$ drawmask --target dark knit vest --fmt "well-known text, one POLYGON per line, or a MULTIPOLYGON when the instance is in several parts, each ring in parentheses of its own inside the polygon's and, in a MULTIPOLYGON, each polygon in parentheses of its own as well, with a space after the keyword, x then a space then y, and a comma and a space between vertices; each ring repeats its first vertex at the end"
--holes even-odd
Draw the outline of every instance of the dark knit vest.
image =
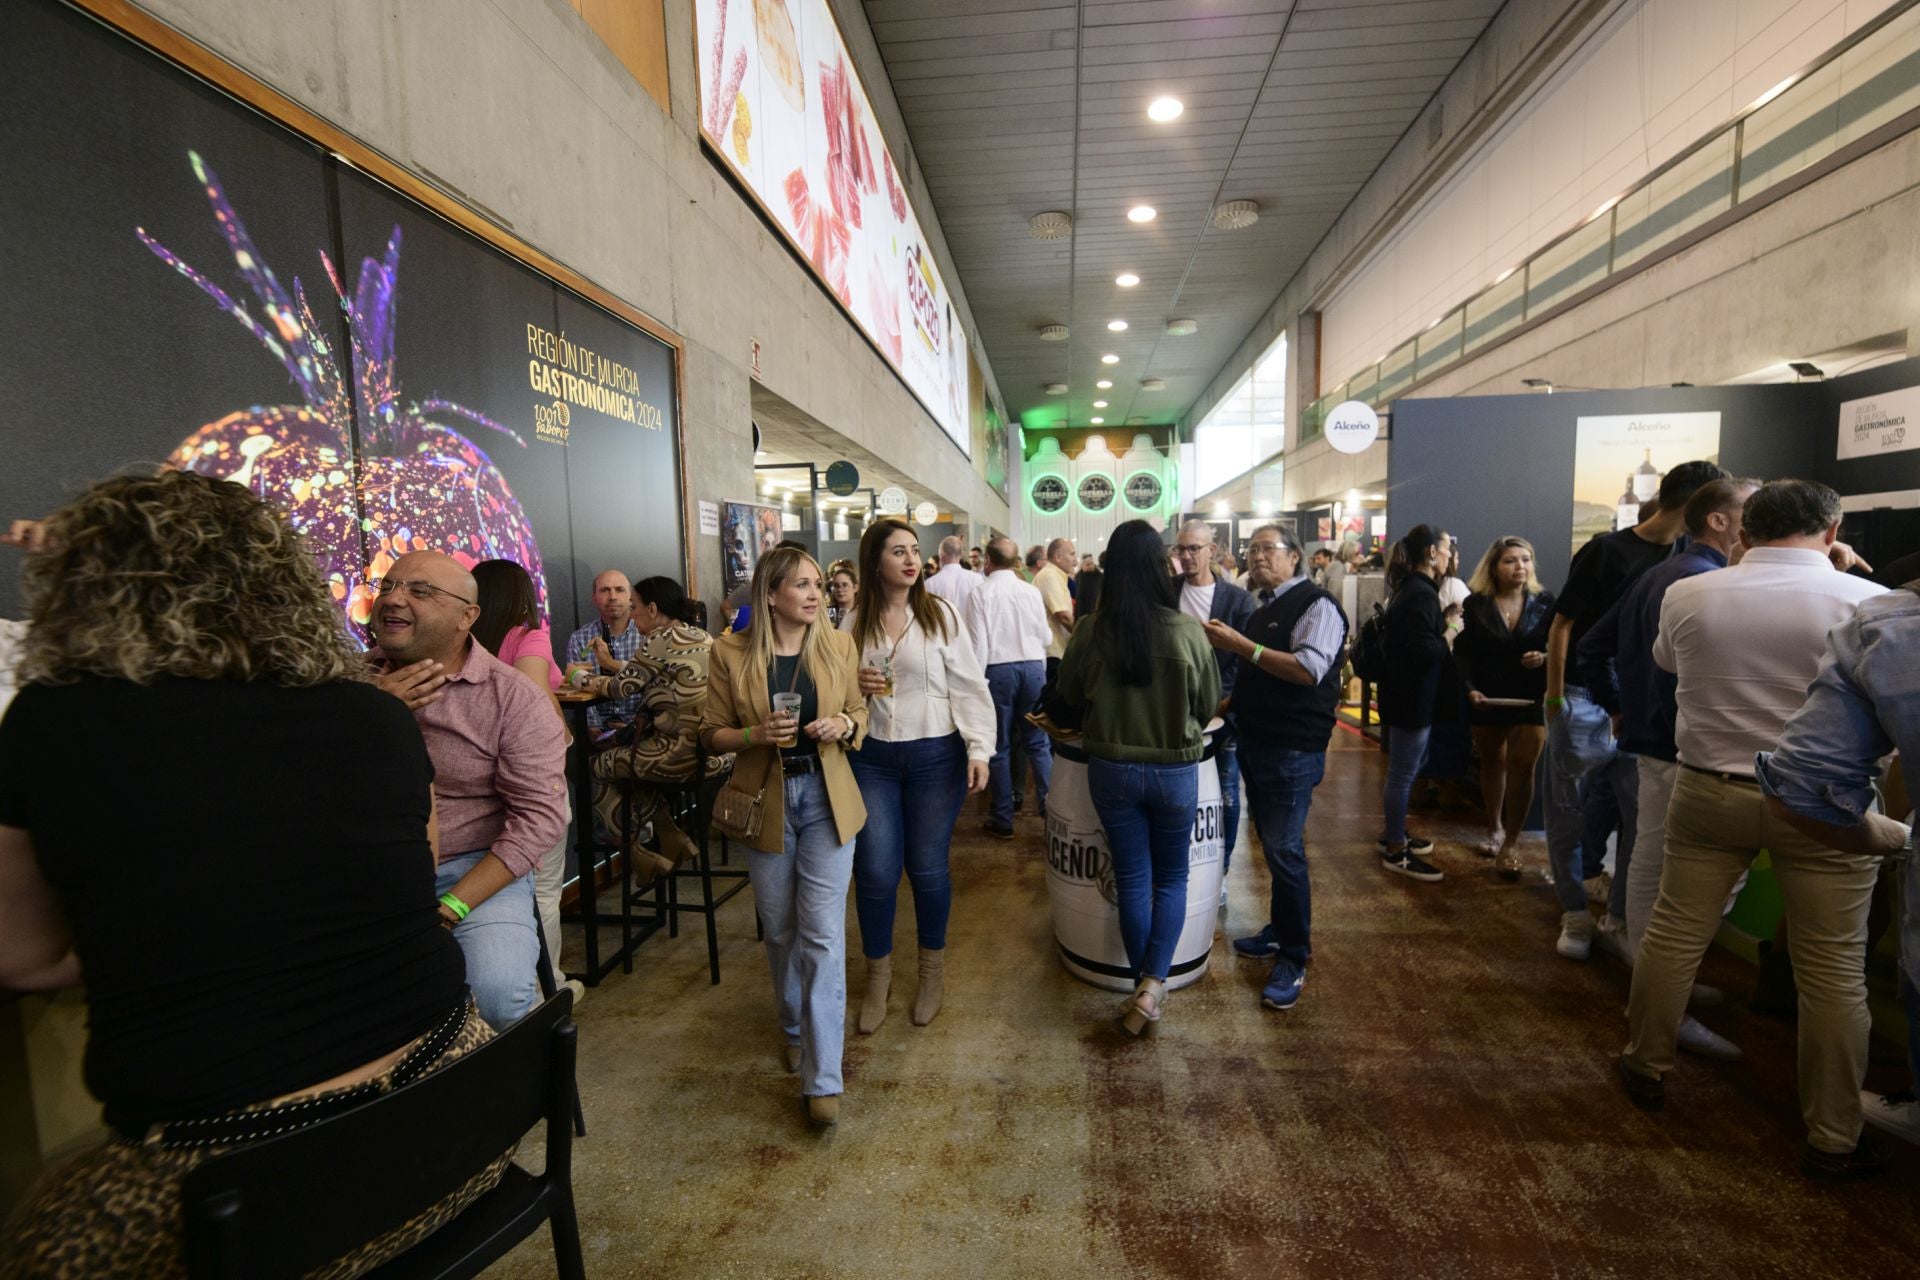
MULTIPOLYGON (((1337 657, 1318 684, 1306 687, 1271 675, 1242 660, 1236 680, 1232 707, 1240 738, 1244 743, 1318 753, 1326 750, 1341 696, 1341 663, 1337 657)), ((1334 600, 1327 591, 1304 581, 1257 610, 1249 621, 1246 634, 1255 643, 1280 652, 1291 652, 1293 631, 1309 609, 1319 600, 1334 600)), ((1341 619, 1343 649, 1347 626, 1335 603, 1336 613, 1341 619)))

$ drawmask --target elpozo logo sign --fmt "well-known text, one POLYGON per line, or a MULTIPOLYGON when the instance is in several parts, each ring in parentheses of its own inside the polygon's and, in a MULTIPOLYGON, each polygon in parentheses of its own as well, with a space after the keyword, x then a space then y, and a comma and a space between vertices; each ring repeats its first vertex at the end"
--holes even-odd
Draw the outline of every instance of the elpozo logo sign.
POLYGON ((1362 452, 1379 438, 1379 418, 1377 413, 1364 402, 1350 400, 1341 403, 1327 414, 1322 433, 1337 451, 1350 454, 1362 452))

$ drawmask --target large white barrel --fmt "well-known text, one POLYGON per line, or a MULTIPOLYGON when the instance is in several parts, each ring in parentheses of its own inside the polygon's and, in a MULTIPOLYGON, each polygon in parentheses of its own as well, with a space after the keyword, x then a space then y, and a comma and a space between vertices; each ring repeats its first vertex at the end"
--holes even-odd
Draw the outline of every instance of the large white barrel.
MULTIPOLYGON (((1048 866, 1047 879, 1056 940, 1061 959, 1069 972, 1093 985, 1116 991, 1131 991, 1134 985, 1119 927, 1113 867, 1104 831, 1089 792, 1086 754, 1078 745, 1055 741, 1047 804, 1048 866)), ((1217 771, 1210 753, 1199 765, 1198 804, 1191 836, 1186 916, 1169 972, 1168 987, 1179 988, 1205 975, 1215 933, 1224 851, 1223 806, 1217 771)))

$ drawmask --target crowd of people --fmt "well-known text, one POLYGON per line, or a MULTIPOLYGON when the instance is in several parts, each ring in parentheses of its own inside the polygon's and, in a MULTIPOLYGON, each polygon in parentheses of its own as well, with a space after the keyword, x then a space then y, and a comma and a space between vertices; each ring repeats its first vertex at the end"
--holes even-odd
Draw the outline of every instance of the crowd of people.
MULTIPOLYGON (((361 652, 286 517, 238 486, 185 473, 103 481, 44 521, 15 525, 30 619, 17 659, 20 690, 0 724, 0 984, 29 991, 86 982, 92 1015, 85 1070, 116 1140, 47 1180, 12 1228, 43 1274, 180 1274, 177 1185, 206 1154, 334 1112, 451 1062, 533 1008, 559 973, 559 904, 570 821, 590 822, 646 876, 670 872, 697 851, 659 791, 713 775, 712 823, 745 847, 787 1066, 812 1124, 839 1121, 847 1015, 846 902, 851 890, 866 972, 853 1029, 874 1035, 889 1016, 899 886, 910 886, 917 951, 909 1021, 922 1028, 941 1014, 953 887, 948 847, 970 794, 986 805, 985 832, 1011 840, 1026 795, 1046 813, 1054 731, 1076 737, 1112 863, 1118 925, 1134 984, 1116 1018, 1133 1035, 1165 1017, 1169 968, 1184 919, 1201 769, 1217 773, 1231 860, 1242 796, 1270 878, 1266 922, 1231 948, 1269 966, 1260 1003, 1283 1012, 1301 1000, 1312 952, 1307 822, 1352 666, 1372 669, 1386 741, 1379 865, 1421 884, 1445 879, 1433 841, 1408 829, 1409 795, 1450 734, 1477 753, 1485 835, 1469 849, 1516 882, 1537 764, 1545 756, 1546 862, 1560 909, 1557 952, 1584 961, 1596 945, 1634 968, 1620 1084, 1636 1106, 1660 1109, 1679 1049, 1725 1058, 1741 1052, 1689 1013, 1714 999, 1694 978, 1705 950, 1758 852, 1768 850, 1785 901, 1798 1001, 1806 1173, 1842 1181, 1885 1164, 1861 1117, 1920 1141, 1920 1103, 1865 1095, 1867 906, 1907 827, 1873 808, 1883 757, 1920 744, 1911 663, 1920 599, 1875 585, 1838 537, 1839 498, 1816 483, 1742 480, 1700 461, 1670 470, 1644 519, 1582 547, 1557 595, 1542 588, 1526 538, 1496 538, 1463 583, 1456 540, 1430 523, 1408 527, 1387 559, 1386 607, 1356 630, 1340 597, 1352 556, 1305 552, 1289 523, 1259 527, 1237 576, 1210 523, 1120 523, 1096 558, 1063 537, 1024 552, 1011 538, 943 541, 930 568, 907 521, 872 520, 853 560, 828 567, 791 542, 762 554, 732 627, 715 637, 677 579, 602 572, 591 584, 596 618, 557 650, 525 568, 413 550, 381 567, 361 652), (103 723, 136 744, 137 765, 116 770, 116 802, 146 815, 137 847, 98 839, 87 759, 103 723), (589 753, 593 811, 569 811, 568 747, 589 753), (556 695, 567 684, 596 696, 574 745, 556 695)), ((382 1239, 364 1260, 396 1255, 432 1227, 425 1219, 382 1239)), ((497 1181, 505 1156, 441 1206, 453 1212, 497 1181)), ((1901 994, 1920 1022, 1910 969, 1901 994)))

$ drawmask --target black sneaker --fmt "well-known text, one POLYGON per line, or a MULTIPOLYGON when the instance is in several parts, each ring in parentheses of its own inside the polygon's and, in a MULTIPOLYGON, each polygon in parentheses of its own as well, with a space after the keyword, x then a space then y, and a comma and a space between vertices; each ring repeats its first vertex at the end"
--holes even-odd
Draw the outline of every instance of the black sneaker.
POLYGON ((1444 877, 1444 872, 1418 856, 1410 848, 1399 853, 1382 852, 1380 861, 1384 869, 1423 882, 1440 882, 1444 877))
POLYGON ((1624 1057, 1616 1058, 1616 1070, 1628 1098, 1636 1107, 1649 1112, 1661 1111, 1664 1107, 1664 1081, 1660 1077, 1647 1075, 1630 1068, 1624 1057))
MULTIPOLYGON (((1433 846, 1431 840, 1408 834, 1406 846, 1412 853, 1423 854, 1430 852, 1433 846)), ((1384 854, 1389 847, 1387 839, 1383 837, 1377 840, 1377 848, 1384 854)))
POLYGON ((1827 1153, 1808 1144, 1804 1149, 1801 1167, 1802 1174, 1813 1181, 1830 1184, 1850 1182, 1874 1176, 1884 1171, 1891 1160, 1888 1150, 1875 1135, 1863 1133, 1853 1151, 1844 1153, 1827 1153))

